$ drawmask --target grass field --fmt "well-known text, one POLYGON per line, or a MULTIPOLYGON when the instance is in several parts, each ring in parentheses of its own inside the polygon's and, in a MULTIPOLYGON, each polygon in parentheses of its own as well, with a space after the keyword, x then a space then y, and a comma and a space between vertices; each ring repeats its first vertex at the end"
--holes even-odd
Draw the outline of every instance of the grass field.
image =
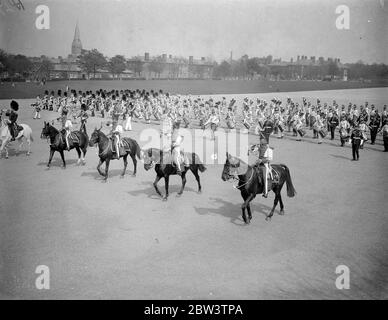
POLYGON ((60 88, 63 92, 68 84, 71 89, 81 90, 83 91, 90 90, 95 91, 99 89, 134 89, 157 90, 161 89, 166 92, 181 94, 191 94, 195 95, 204 94, 243 94, 254 93, 277 92, 312 91, 313 90, 329 90, 383 87, 388 87, 388 80, 384 81, 367 83, 357 82, 349 82, 337 81, 333 82, 313 81, 276 81, 254 80, 250 81, 236 80, 127 80, 123 81, 85 80, 79 80, 75 81, 54 81, 48 82, 43 86, 32 83, 15 83, 14 87, 11 83, 4 83, 0 84, 0 99, 15 99, 34 98, 39 94, 43 94, 45 90, 54 90, 55 94, 60 88))

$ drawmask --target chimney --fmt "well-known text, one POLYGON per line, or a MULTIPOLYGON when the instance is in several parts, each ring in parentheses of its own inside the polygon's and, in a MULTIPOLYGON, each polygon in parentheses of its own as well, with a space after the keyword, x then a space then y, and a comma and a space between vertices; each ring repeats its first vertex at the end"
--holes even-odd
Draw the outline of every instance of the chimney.
POLYGON ((162 58, 164 62, 165 61, 167 60, 167 54, 162 54, 162 58))
POLYGON ((300 61, 300 56, 298 54, 297 59, 297 61, 300 61))
POLYGON ((169 58, 170 59, 172 59, 172 55, 170 53, 169 58))
POLYGON ((201 61, 205 61, 205 57, 201 57, 201 61))
POLYGON ((193 64, 193 56, 189 56, 189 64, 193 64))
POLYGON ((144 59, 145 61, 149 61, 149 53, 147 52, 145 52, 144 59))
POLYGON ((290 62, 293 63, 293 58, 291 58, 290 62))

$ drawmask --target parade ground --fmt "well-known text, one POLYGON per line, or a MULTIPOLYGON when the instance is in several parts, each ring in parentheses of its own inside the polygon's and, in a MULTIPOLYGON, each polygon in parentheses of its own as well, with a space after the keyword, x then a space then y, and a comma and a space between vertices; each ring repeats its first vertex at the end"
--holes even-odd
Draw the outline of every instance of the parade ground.
MULTIPOLYGON (((65 152, 67 168, 62 170, 60 156, 56 152, 50 169, 46 168, 49 155, 49 144, 39 137, 45 121, 52 121, 58 116, 56 112, 43 111, 41 120, 33 120, 32 99, 17 99, 20 105, 18 122, 31 125, 34 140, 30 157, 24 152, 15 155, 16 143, 11 144, 9 159, 0 158, 0 298, 21 299, 280 299, 388 299, 388 213, 386 204, 388 185, 386 170, 388 154, 383 152, 381 134, 373 147, 368 142, 360 154, 360 161, 351 161, 351 146, 340 147, 338 132, 334 141, 327 139, 320 145, 308 135, 301 143, 289 134, 283 139, 271 136, 270 144, 274 149, 274 163, 284 163, 289 167, 297 195, 293 198, 287 198, 285 187, 282 192, 286 215, 280 216, 278 207, 271 221, 264 220, 273 205, 273 192, 266 200, 259 194, 252 202, 253 218, 250 225, 244 224, 241 215, 242 198, 233 183, 221 181, 222 165, 207 165, 207 170, 201 174, 202 194, 197 193, 195 177, 189 171, 185 191, 181 197, 176 197, 181 184, 179 176, 170 177, 170 198, 164 202, 157 195, 152 184, 155 178, 155 170, 145 171, 142 162, 138 162, 137 176, 132 178, 133 165, 129 159, 127 175, 121 180, 122 160, 111 161, 109 182, 103 183, 96 169, 98 163, 97 148, 88 148, 85 166, 76 166, 76 151, 65 152), (38 290, 35 285, 36 269, 40 264, 50 268, 50 290, 38 290), (336 268, 342 264, 350 269, 350 288, 341 290, 336 287, 336 268)), ((302 97, 330 103, 334 99, 347 106, 350 101, 358 105, 368 101, 380 109, 387 102, 388 88, 226 95, 227 99, 235 97, 239 106, 245 96, 269 100, 274 96, 284 101, 288 96, 300 103, 302 97)), ((138 121, 133 123, 133 131, 124 134, 139 141, 141 130, 150 127, 161 128, 138 121)), ((102 119, 97 117, 88 119, 87 128, 89 136, 102 119)), ((258 142, 258 136, 249 134, 249 143, 258 142)), ((10 100, 0 100, 1 108, 8 107, 10 100)), ((159 185, 164 194, 164 183, 161 179, 159 185)), ((217 100, 224 95, 212 95, 217 100)), ((129 88, 132 82, 125 82, 129 88)))

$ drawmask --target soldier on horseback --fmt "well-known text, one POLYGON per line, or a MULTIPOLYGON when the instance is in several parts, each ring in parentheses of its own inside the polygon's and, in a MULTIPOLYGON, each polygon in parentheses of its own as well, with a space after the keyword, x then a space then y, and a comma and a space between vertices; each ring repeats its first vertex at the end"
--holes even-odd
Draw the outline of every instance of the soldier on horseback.
POLYGON ((10 119, 6 121, 11 135, 12 136, 11 141, 15 141, 15 139, 18 135, 19 132, 17 123, 16 122, 18 118, 18 113, 17 113, 19 106, 17 102, 13 100, 12 100, 10 104, 10 109, 8 110, 6 110, 5 115, 10 119))
MULTIPOLYGON (((181 159, 181 142, 182 144, 184 138, 181 134, 179 130, 180 126, 180 122, 175 122, 173 126, 173 131, 171 139, 171 150, 174 164, 176 165, 177 170, 177 174, 181 176, 182 175, 181 164, 180 165, 181 159)), ((187 157, 185 155, 184 160, 184 165, 188 167, 189 165, 187 157)))
MULTIPOLYGON (((113 96, 112 99, 113 106, 111 111, 112 121, 112 131, 113 147, 113 151, 115 154, 115 158, 118 159, 120 158, 120 152, 119 147, 121 143, 121 140, 122 126, 118 124, 119 117, 123 114, 123 111, 121 107, 120 103, 116 102, 115 100, 115 96, 113 96)), ((123 96, 123 100, 124 104, 126 102, 126 98, 124 97, 123 96)))

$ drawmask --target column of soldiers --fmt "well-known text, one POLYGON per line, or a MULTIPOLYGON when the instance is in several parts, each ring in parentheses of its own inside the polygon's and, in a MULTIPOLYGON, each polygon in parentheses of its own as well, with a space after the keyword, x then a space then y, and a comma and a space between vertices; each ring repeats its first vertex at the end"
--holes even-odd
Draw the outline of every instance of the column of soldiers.
POLYGON ((268 101, 257 98, 256 100, 244 98, 241 105, 237 104, 235 98, 229 101, 224 97, 217 101, 210 97, 200 97, 176 95, 154 90, 105 90, 101 89, 94 92, 90 91, 85 92, 73 90, 62 92, 58 90, 57 94, 48 91, 33 104, 37 115, 39 109, 59 111, 63 126, 67 119, 76 119, 81 106, 85 106, 90 116, 94 117, 99 115, 103 118, 112 118, 115 125, 120 119, 124 121, 123 130, 128 131, 132 130, 132 120, 143 121, 148 124, 152 122, 160 123, 162 116, 166 115, 174 122, 179 122, 181 127, 190 127, 211 128, 213 132, 220 126, 230 130, 239 128, 265 137, 268 142, 272 132, 280 139, 284 137, 284 132, 291 132, 298 142, 302 140, 310 129, 314 138, 319 145, 328 135, 331 141, 335 139, 335 133, 338 129, 341 147, 348 141, 355 142, 360 139, 359 148, 362 148, 369 135, 371 144, 374 145, 379 131, 384 135, 385 151, 387 150, 385 129, 388 120, 386 104, 383 108, 381 115, 374 105, 369 106, 368 102, 359 107, 351 103, 347 106, 338 104, 335 100, 329 105, 317 99, 315 103, 303 98, 300 104, 289 98, 284 102, 276 98, 268 101))

